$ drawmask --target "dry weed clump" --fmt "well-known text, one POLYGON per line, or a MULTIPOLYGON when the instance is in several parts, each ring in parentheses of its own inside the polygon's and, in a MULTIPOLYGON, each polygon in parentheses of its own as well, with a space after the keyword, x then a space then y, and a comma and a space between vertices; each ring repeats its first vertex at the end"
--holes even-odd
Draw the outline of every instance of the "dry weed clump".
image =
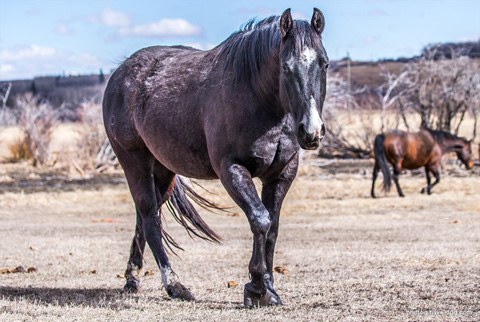
POLYGON ((7 143, 7 147, 9 151, 10 155, 10 161, 15 163, 20 161, 23 160, 28 161, 33 159, 33 155, 30 150, 29 147, 26 137, 20 137, 22 138, 17 138, 11 143, 7 143))
POLYGON ((117 164, 113 150, 109 155, 110 147, 103 127, 102 116, 102 108, 100 104, 92 101, 84 101, 79 107, 77 114, 78 121, 75 125, 76 140, 69 152, 60 157, 62 162, 66 168, 67 172, 77 172, 83 175, 88 172, 95 171, 99 172, 113 165, 117 164))
POLYGON ((55 109, 49 104, 45 102, 38 102, 37 98, 32 95, 24 95, 19 98, 17 102, 18 114, 18 120, 17 124, 22 133, 21 138, 14 143, 8 146, 12 156, 12 160, 17 161, 22 160, 31 161, 34 166, 54 164, 50 144, 52 139, 52 135, 55 129, 60 123, 60 109, 55 109))

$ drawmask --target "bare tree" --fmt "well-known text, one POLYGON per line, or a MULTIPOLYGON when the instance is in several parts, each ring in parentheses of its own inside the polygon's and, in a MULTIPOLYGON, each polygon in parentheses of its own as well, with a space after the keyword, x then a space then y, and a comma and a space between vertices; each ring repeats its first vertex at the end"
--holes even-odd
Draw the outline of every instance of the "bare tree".
POLYGON ((9 82, 5 84, 0 89, 0 98, 2 102, 2 109, 4 109, 7 107, 6 103, 9 97, 11 91, 12 85, 12 84, 13 83, 9 82))
MULTIPOLYGON (((457 134, 466 114, 470 111, 474 116, 478 117, 478 98, 480 94, 479 76, 480 68, 478 62, 465 56, 459 56, 452 52, 452 59, 434 60, 435 55, 434 50, 417 60, 406 65, 408 76, 404 78, 402 85, 408 93, 408 100, 412 104, 408 104, 408 108, 421 116, 421 126, 433 128, 450 132, 457 134)), ((405 113, 409 110, 404 109, 401 113, 405 113)), ((406 106, 401 104, 402 108, 406 106)))
POLYGON ((368 156, 371 151, 370 145, 374 135, 374 131, 371 123, 369 119, 360 114, 355 98, 355 96, 361 94, 365 89, 356 90, 352 91, 349 87, 348 82, 339 75, 334 73, 328 76, 327 95, 324 105, 324 116, 326 123, 328 133, 325 140, 322 144, 322 148, 318 154, 323 157, 345 157, 362 158, 368 156), (346 124, 348 124, 352 115, 356 115, 355 119, 359 119, 362 124, 359 129, 351 130, 347 129, 346 124))
MULTIPOLYGON (((378 89, 377 93, 380 99, 381 103, 381 131, 383 132, 385 128, 386 110, 394 104, 400 99, 401 99, 408 89, 404 87, 398 90, 399 84, 401 84, 402 80, 405 79, 409 72, 405 71, 399 75, 388 73, 385 74, 386 82, 378 89)), ((407 123, 405 119, 404 119, 405 123, 407 123)))

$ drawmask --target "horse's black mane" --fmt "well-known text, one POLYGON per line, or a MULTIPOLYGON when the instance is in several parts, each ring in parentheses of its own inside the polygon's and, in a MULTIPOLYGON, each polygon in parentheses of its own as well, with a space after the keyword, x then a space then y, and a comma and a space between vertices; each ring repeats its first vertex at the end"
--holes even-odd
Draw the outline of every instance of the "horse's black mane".
MULTIPOLYGON (((233 72, 236 82, 257 79, 261 67, 271 55, 272 50, 280 48, 281 34, 279 27, 280 16, 272 16, 260 21, 253 19, 248 22, 245 26, 238 31, 234 33, 218 46, 219 51, 218 58, 224 60, 224 67, 226 72, 233 72)), ((309 22, 301 20, 294 20, 292 32, 298 35, 295 39, 294 50, 300 50, 307 46, 312 47, 315 41, 312 35, 313 32, 309 22)))
POLYGON ((444 139, 458 140, 462 140, 465 144, 467 141, 465 138, 459 137, 455 135, 445 131, 435 130, 428 128, 425 129, 434 137, 434 138, 437 142, 441 143, 445 140, 444 139))

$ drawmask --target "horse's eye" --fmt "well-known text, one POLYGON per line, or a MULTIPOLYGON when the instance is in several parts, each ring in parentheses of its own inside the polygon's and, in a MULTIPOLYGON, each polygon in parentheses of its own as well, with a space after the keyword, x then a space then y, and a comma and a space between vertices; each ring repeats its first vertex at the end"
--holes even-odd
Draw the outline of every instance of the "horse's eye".
POLYGON ((324 71, 327 71, 328 67, 329 69, 329 64, 327 63, 325 64, 324 65, 324 71))
POLYGON ((288 73, 290 71, 288 66, 286 65, 288 64, 282 64, 282 69, 284 73, 288 73))

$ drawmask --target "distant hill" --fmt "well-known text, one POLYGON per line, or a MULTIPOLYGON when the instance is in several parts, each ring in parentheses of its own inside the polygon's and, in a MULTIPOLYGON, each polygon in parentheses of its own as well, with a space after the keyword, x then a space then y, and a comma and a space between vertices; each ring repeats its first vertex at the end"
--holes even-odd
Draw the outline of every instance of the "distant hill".
POLYGON ((432 53, 434 60, 443 59, 450 59, 456 55, 468 56, 471 58, 480 58, 480 40, 477 42, 449 43, 439 44, 433 44, 428 46, 424 48, 422 52, 422 56, 427 56, 432 53))
POLYGON ((11 91, 7 102, 7 106, 15 107, 15 99, 17 95, 28 93, 35 95, 41 100, 48 100, 55 108, 65 103, 68 107, 75 108, 80 103, 85 100, 92 100, 100 102, 103 92, 107 77, 107 75, 99 74, 97 75, 67 76, 54 76, 36 77, 30 80, 26 80, 4 81, 0 82, 0 90, 7 87, 10 82, 12 84, 11 91))
MULTIPOLYGON (((450 59, 456 55, 468 56, 473 59, 480 59, 480 41, 477 42, 449 43, 428 45, 422 50, 421 55, 409 58, 401 58, 394 60, 381 60, 373 62, 367 61, 368 62, 352 61, 350 62, 352 86, 366 87, 379 87, 384 81, 382 74, 388 72, 394 74, 399 74, 405 64, 425 56, 433 55, 433 59, 437 60, 444 59, 450 59)), ((332 63, 331 71, 340 73, 343 77, 347 78, 347 69, 348 59, 344 59, 332 63)))

